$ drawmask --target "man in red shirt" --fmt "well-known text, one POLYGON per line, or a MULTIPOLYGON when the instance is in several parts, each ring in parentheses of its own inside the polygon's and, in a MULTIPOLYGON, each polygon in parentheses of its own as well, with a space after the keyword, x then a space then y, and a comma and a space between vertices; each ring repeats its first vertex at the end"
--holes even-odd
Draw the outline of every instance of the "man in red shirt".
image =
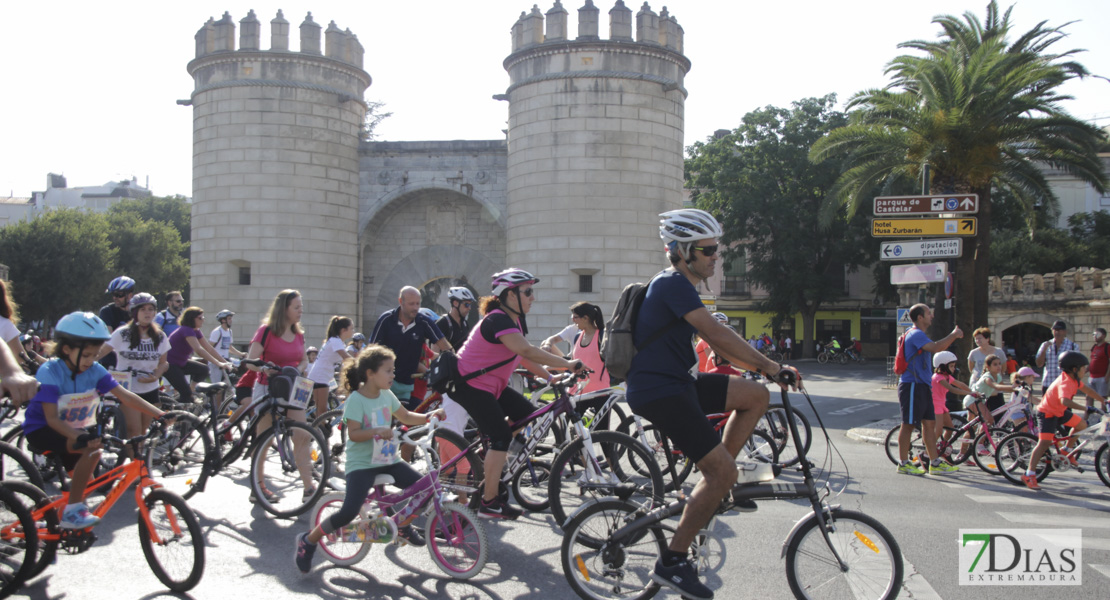
POLYGON ((1094 343, 1090 352, 1090 372, 1089 387, 1102 396, 1106 398, 1108 390, 1107 371, 1110 364, 1110 345, 1106 341, 1106 329, 1099 327, 1093 331, 1094 343))

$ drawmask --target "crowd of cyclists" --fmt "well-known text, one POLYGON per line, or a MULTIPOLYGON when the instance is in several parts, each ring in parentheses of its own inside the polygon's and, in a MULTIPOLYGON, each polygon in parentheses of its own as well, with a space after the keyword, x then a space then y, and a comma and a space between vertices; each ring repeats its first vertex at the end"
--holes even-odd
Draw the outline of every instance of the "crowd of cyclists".
MULTIPOLYGON (((401 289, 397 307, 382 314, 369 337, 357 332, 350 316, 332 316, 320 347, 306 345, 301 319, 304 299, 298 290, 281 290, 251 337, 246 353, 234 348, 233 312, 224 308, 206 337, 204 308, 185 305, 179 291, 164 296, 168 307, 159 313, 154 296, 136 292, 136 282, 125 275, 112 280, 106 290, 113 300, 96 314, 76 311, 62 318, 54 328, 52 349, 40 346, 30 334, 9 335, 18 314, 6 287, 0 287, 0 332, 9 343, 0 349, 0 382, 17 406, 24 405, 23 430, 31 450, 58 456, 72 475, 60 527, 85 530, 98 522, 85 503, 84 489, 96 461, 100 440, 87 430, 87 409, 101 395, 110 394, 120 401, 131 438, 139 435, 165 414, 160 390, 163 379, 176 393, 176 404, 192 404, 195 385, 202 380, 223 381, 235 370, 236 410, 214 433, 231 436, 231 423, 274 393, 268 382, 290 368, 310 383, 311 406, 289 407, 284 418, 305 423, 307 411, 324 414, 336 379, 346 398, 341 411, 346 440, 342 508, 295 539, 297 569, 308 574, 318 542, 352 522, 380 474, 402 489, 422 477, 410 465, 413 445, 396 443, 394 424, 420 425, 434 419, 461 436, 470 422, 489 442, 482 461, 485 482, 498 482, 516 433, 508 426, 537 408, 509 382, 519 367, 548 382, 560 370, 588 379, 584 392, 607 390, 612 382, 601 353, 605 322, 600 307, 582 301, 570 307, 571 326, 536 347, 528 341, 528 318, 540 278, 513 267, 492 275, 489 295, 478 298, 465 286, 448 290, 450 310, 442 316, 420 308, 420 292, 411 286, 401 289), (457 357, 457 376, 435 411, 416 412, 430 392, 422 379, 432 358, 443 352, 457 357), (557 348, 560 341, 570 343, 569 356, 557 348), (232 357, 245 359, 237 370, 232 357), (116 380, 129 373, 125 386, 116 380), (476 307, 479 319, 468 318, 476 307)), ((725 315, 706 310, 696 286, 714 273, 719 256, 720 224, 704 210, 684 209, 660 214, 660 234, 670 266, 649 281, 632 328, 635 352, 624 383, 627 406, 669 439, 702 473, 650 578, 690 598, 711 599, 714 592, 702 584, 689 550, 697 535, 722 508, 751 512, 758 508, 753 500, 729 495, 737 481, 736 458, 769 406, 768 385, 745 375, 754 374, 785 389, 798 387, 801 374, 771 358, 732 330, 725 315), (716 413, 731 414, 720 434, 705 416, 716 413)), ((952 392, 975 398, 1022 390, 1035 374, 1019 371, 1010 385, 1002 382, 1002 363, 993 353, 968 363, 983 375, 969 387, 955 379, 955 356, 945 350, 958 333, 938 342, 908 337, 905 348, 911 376, 928 380, 928 407, 903 405, 907 431, 927 422, 925 450, 935 445, 934 419, 952 425, 935 399, 952 392)), ((1080 390, 1097 401, 1104 399, 1083 383, 1087 359, 1078 352, 1065 352, 1054 358, 1061 377, 1049 385, 1037 412, 1042 452, 1057 427, 1081 427, 1069 409, 1085 409, 1070 399, 1080 390)), ((292 450, 305 500, 314 499, 326 482, 314 478, 311 436, 293 434, 292 450)), ((513 520, 522 514, 494 484, 479 488, 478 516, 513 520)), ((272 502, 277 495, 261 479, 252 482, 250 500, 272 502)), ((406 522, 397 537, 414 546, 428 542, 406 522)), ((903 451, 899 472, 924 473, 903 451)), ((932 312, 915 306, 911 313, 922 329, 932 312)), ((949 470, 930 449, 930 472, 949 470)), ((271 428, 270 415, 257 419, 260 432, 271 428)))

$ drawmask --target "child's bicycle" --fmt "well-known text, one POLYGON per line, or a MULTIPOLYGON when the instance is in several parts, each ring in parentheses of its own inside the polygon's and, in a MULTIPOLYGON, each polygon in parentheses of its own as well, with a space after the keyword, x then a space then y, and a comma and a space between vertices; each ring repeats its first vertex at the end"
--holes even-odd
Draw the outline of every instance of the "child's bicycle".
MULTIPOLYGON (((1066 472, 1073 469, 1081 474, 1084 470, 1079 464, 1079 459, 1085 447, 1090 444, 1099 445, 1095 455, 1095 467, 1101 481, 1110 488, 1110 427, 1110 415, 1094 408, 1093 413, 1101 415, 1101 424, 1097 427, 1090 427, 1076 435, 1056 433, 1035 471, 1037 482, 1043 481, 1052 471, 1066 472), (1084 438, 1074 447, 1069 449, 1069 444, 1078 437, 1084 438)), ((1003 476, 1014 485, 1025 485, 1021 480, 1029 465, 1033 451, 1038 442, 1038 436, 1024 432, 1016 432, 1004 438, 996 450, 995 459, 1003 476)))
MULTIPOLYGON (((139 482, 134 493, 139 512, 138 517, 139 535, 144 555, 153 572, 164 585, 176 592, 186 592, 199 584, 205 568, 205 551, 203 534, 196 516, 181 497, 164 489, 150 476, 145 459, 139 451, 141 445, 158 437, 167 426, 166 418, 175 418, 182 413, 167 413, 166 417, 154 420, 146 434, 125 440, 106 434, 101 437, 102 446, 123 453, 128 447, 137 459, 129 461, 91 480, 87 485, 86 502, 97 491, 107 491, 104 499, 90 509, 95 516, 103 517, 134 483, 139 482)), ((41 490, 24 482, 6 483, 10 490, 22 496, 25 505, 34 507, 31 517, 37 525, 37 559, 27 579, 40 575, 53 562, 59 548, 72 554, 87 551, 97 539, 92 529, 62 529, 59 525, 60 515, 67 503, 67 495, 49 497, 41 490)), ((18 522, 2 522, 0 526, 0 538, 7 543, 20 538, 32 539, 18 522)))
MULTIPOLYGON (((488 559, 489 547, 484 526, 471 509, 458 503, 444 501, 445 489, 440 482, 440 472, 451 470, 466 454, 460 453, 444 464, 441 470, 433 469, 412 485, 397 493, 386 493, 383 486, 395 482, 390 474, 377 476, 357 519, 340 529, 320 539, 319 546, 328 560, 337 565, 351 565, 363 560, 373 543, 395 543, 399 541, 398 530, 421 516, 427 516, 424 534, 431 559, 449 576, 459 579, 470 579, 481 571, 488 559)), ((332 493, 323 497, 312 512, 312 527, 320 525, 343 505, 344 493, 332 493)), ((435 431, 439 420, 433 417, 428 424, 431 432, 435 431)))
MULTIPOLYGON (((891 533, 871 516, 824 503, 831 487, 817 480, 793 419, 788 425, 801 455, 799 465, 804 480, 796 482, 737 483, 730 494, 733 503, 743 500, 807 500, 812 510, 796 522, 783 544, 787 579, 795 597, 892 599, 898 595, 903 582, 903 566, 900 548, 891 533)), ((667 546, 666 533, 674 528, 664 521, 681 514, 687 502, 685 497, 651 510, 628 500, 627 491, 618 489, 616 498, 604 498, 587 504, 565 526, 560 555, 564 575, 572 588, 582 599, 595 600, 652 598, 660 588, 651 578, 655 563, 667 546)), ((715 543, 709 527, 699 535, 692 550, 697 565, 704 567, 715 543)), ((818 413, 814 410, 831 452, 832 444, 818 413)), ((782 391, 783 405, 791 411, 786 389, 782 391)), ((807 392, 799 386, 799 390, 813 407, 807 392)), ((725 503, 721 510, 731 509, 731 504, 725 503)), ((831 476, 831 470, 824 470, 824 475, 831 476)))
POLYGON ((0 598, 6 598, 18 590, 29 576, 34 567, 38 546, 36 525, 31 515, 31 511, 14 492, 10 491, 6 483, 0 483, 0 523, 13 524, 12 535, 0 537, 0 598))

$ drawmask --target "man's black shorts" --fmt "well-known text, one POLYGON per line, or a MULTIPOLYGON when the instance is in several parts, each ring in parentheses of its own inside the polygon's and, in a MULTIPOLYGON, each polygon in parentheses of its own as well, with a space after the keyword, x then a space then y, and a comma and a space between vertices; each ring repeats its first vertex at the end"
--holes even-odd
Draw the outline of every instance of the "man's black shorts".
POLYGON ((633 412, 648 420, 691 460, 698 462, 721 443, 721 437, 704 415, 725 412, 729 375, 700 373, 695 384, 689 386, 683 394, 660 398, 644 405, 633 408, 633 412))
POLYGON ((932 399, 931 385, 919 383, 899 382, 898 387, 898 397, 901 408, 902 424, 916 425, 925 420, 935 420, 935 412, 932 399))

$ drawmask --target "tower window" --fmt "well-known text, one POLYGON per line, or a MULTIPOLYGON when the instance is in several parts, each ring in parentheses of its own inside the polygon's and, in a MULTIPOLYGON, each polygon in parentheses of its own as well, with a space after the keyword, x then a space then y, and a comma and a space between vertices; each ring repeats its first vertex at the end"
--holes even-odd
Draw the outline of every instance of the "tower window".
POLYGON ((579 293, 593 293, 593 274, 579 274, 579 293))

